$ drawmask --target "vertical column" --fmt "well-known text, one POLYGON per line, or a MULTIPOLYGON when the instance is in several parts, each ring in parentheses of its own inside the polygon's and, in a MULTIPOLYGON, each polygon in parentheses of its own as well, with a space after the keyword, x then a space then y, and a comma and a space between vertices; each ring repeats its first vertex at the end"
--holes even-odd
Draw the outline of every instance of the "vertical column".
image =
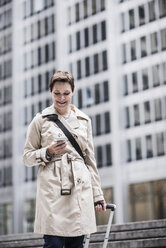
POLYGON ((23 93, 23 82, 20 80, 22 72, 22 53, 21 48, 23 43, 22 42, 21 15, 21 3, 16 0, 12 1, 13 20, 12 25, 13 25, 12 29, 13 33, 12 35, 13 39, 12 42, 13 52, 12 57, 13 55, 12 72, 13 77, 12 80, 12 101, 13 99, 12 109, 13 117, 12 115, 13 131, 12 136, 13 144, 12 148, 13 152, 12 162, 13 176, 13 229, 14 233, 18 233, 23 232, 23 193, 23 184, 22 186, 24 172, 24 168, 22 164, 21 154, 19 150, 21 139, 22 139, 20 129, 21 131, 21 119, 20 117, 23 112, 22 110, 23 106, 23 99, 22 101, 23 93))
POLYGON ((122 128, 120 124, 121 100, 120 87, 122 75, 117 73, 123 71, 119 68, 122 67, 121 60, 121 55, 120 50, 121 52, 120 31, 120 20, 119 16, 120 14, 118 10, 118 2, 114 1, 107 1, 107 6, 106 6, 108 13, 108 41, 109 47, 108 54, 110 75, 111 89, 111 103, 112 139, 112 147, 114 174, 114 202, 117 206, 118 211, 115 211, 115 219, 116 223, 122 223, 128 220, 129 207, 128 200, 128 182, 127 169, 122 162, 121 156, 122 152, 121 149, 122 139, 121 141, 122 133, 122 128))

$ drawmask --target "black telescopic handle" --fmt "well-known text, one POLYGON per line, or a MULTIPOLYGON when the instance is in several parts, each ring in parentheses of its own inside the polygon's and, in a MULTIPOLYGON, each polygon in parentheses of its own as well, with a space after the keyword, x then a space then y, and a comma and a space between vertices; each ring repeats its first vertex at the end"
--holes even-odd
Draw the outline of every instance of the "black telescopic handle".
POLYGON ((107 202, 106 207, 106 209, 110 209, 111 211, 115 211, 116 207, 116 205, 114 204, 108 204, 107 202))

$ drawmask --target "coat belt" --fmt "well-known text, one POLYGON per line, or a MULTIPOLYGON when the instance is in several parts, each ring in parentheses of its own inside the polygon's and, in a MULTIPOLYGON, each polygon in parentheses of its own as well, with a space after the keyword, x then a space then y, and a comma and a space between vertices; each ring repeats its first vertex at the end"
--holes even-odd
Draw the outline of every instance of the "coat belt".
POLYGON ((75 184, 75 183, 78 179, 76 177, 74 169, 74 162, 77 160, 82 161, 82 159, 76 158, 66 153, 61 157, 61 179, 62 177, 61 186, 61 195, 70 195, 71 193, 71 178, 70 180, 69 176, 72 172, 72 174, 74 182, 74 186, 75 184))

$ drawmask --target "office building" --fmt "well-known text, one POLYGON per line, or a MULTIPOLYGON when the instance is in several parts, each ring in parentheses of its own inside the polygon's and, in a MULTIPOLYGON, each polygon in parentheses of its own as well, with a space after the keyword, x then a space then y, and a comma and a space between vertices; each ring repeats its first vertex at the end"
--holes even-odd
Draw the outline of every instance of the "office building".
MULTIPOLYGON (((23 149, 27 127, 35 114, 51 104, 51 98, 48 89, 49 79, 53 72, 59 69, 71 71, 75 78, 76 89, 73 99, 73 103, 90 116, 92 120, 95 152, 103 190, 107 201, 113 201, 118 207, 115 216, 114 223, 121 223, 131 221, 166 218, 166 170, 165 166, 166 156, 166 128, 165 124, 166 116, 166 0, 130 0, 126 1, 110 0, 19 0, 8 1, 2 0, 0 4, 0 138, 0 199, 0 234, 16 232, 25 232, 33 230, 35 202, 37 167, 27 168, 23 166, 22 159, 23 149)), ((105 223, 104 215, 97 215, 98 223, 105 223)))

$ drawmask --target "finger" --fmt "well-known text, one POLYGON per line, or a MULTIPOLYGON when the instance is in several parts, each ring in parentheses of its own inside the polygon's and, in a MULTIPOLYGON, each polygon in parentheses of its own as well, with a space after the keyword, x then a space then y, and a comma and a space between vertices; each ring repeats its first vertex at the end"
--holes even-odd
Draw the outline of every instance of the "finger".
POLYGON ((59 153, 63 151, 65 149, 66 145, 67 144, 64 144, 55 148, 55 153, 59 153))
POLYGON ((102 206, 103 205, 99 204, 97 205, 96 205, 95 209, 98 211, 102 211, 102 206))
POLYGON ((56 143, 56 147, 59 147, 64 145, 65 144, 67 143, 63 141, 60 141, 56 143))

